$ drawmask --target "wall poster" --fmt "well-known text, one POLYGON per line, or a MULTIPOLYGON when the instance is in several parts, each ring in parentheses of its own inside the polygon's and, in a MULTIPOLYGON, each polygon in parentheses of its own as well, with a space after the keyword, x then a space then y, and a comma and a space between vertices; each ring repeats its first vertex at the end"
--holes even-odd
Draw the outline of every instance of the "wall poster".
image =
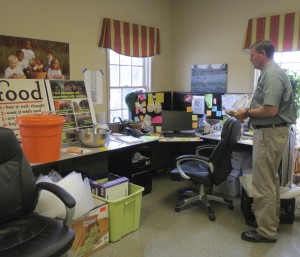
POLYGON ((0 78, 10 79, 27 78, 31 78, 36 79, 36 76, 32 77, 33 73, 41 76, 37 78, 48 79, 61 79, 70 80, 69 47, 68 43, 52 41, 18 37, 0 35, 0 47, 1 51, 0 60, 0 78), (50 73, 47 75, 47 70, 50 73), (53 66, 55 61, 55 66, 53 66))
POLYGON ((78 140, 76 130, 82 127, 87 127, 93 125, 96 121, 92 100, 90 95, 86 93, 85 81, 49 80, 15 79, 9 80, 0 80, 0 126, 9 128, 13 130, 20 141, 19 128, 15 121, 17 117, 30 114, 38 114, 42 112, 55 112, 59 115, 63 116, 65 121, 63 127, 62 142, 70 142, 78 140))
POLYGON ((191 92, 199 93, 203 94, 212 93, 219 93, 223 94, 226 93, 227 83, 227 64, 198 64, 192 66, 191 75, 191 92))

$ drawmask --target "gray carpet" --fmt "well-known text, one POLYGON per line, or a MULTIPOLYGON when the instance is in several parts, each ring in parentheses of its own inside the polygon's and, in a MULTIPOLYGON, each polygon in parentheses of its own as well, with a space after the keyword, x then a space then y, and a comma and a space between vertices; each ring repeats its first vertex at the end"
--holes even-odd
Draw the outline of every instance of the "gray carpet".
POLYGON ((153 186, 152 193, 147 195, 143 196, 141 214, 140 225, 139 229, 125 236, 120 240, 109 245, 90 256, 93 257, 205 257, 233 257, 237 256, 242 257, 300 257, 300 246, 299 242, 300 232, 300 220, 298 217, 291 226, 291 224, 281 225, 277 243, 273 244, 256 244, 243 241, 240 237, 242 232, 253 228, 247 226, 240 209, 240 201, 239 197, 233 198, 235 207, 234 210, 230 210, 224 205, 217 203, 213 204, 216 216, 216 221, 209 221, 205 207, 195 205, 178 212, 173 211, 177 200, 176 191, 192 184, 185 181, 186 182, 171 181, 168 173, 159 173, 153 177, 153 186))

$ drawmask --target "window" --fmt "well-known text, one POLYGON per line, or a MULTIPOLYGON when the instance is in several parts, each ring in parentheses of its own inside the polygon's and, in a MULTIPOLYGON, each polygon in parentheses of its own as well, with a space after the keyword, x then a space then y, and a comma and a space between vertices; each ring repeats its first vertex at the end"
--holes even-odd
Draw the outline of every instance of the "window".
POLYGON ((128 108, 125 101, 125 98, 127 94, 137 90, 150 91, 151 89, 151 57, 142 58, 140 57, 130 57, 123 55, 121 55, 113 51, 108 49, 109 82, 109 112, 110 122, 112 122, 114 117, 119 117, 123 120, 126 119, 130 119, 128 108))
POLYGON ((279 64, 282 68, 299 73, 300 71, 300 51, 296 51, 292 52, 279 52, 275 53, 274 57, 274 61, 279 64))

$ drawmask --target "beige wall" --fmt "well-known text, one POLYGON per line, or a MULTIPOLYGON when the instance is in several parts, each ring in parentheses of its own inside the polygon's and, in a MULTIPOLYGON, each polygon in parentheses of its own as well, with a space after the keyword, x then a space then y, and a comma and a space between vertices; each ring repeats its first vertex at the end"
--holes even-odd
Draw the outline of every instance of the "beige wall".
POLYGON ((161 55, 154 56, 154 63, 153 90, 173 90, 190 91, 191 64, 222 63, 228 63, 228 92, 251 92, 251 81, 253 70, 249 61, 248 53, 242 49, 248 18, 296 11, 300 11, 299 0, 286 0, 282 1, 272 0, 53 0, 49 1, 43 0, 39 1, 33 0, 16 0, 7 2, 2 6, 0 18, 0 35, 27 37, 64 42, 68 42, 70 46, 70 65, 71 79, 83 80, 82 71, 85 67, 90 70, 102 69, 104 73, 104 104, 96 106, 96 111, 105 111, 107 102, 106 82, 107 78, 106 61, 106 51, 97 46, 101 29, 102 19, 106 17, 157 27, 161 30, 161 55))
POLYGON ((154 74, 153 81, 155 90, 159 90, 159 86, 170 84, 171 78, 169 71, 171 63, 171 7, 169 0, 48 0, 50 1, 43 0, 39 1, 33 0, 15 0, 5 2, 1 9, 0 22, 0 34, 10 36, 25 37, 63 42, 68 42, 70 49, 70 71, 72 80, 83 80, 82 70, 86 68, 90 70, 95 70, 102 69, 104 72, 104 104, 95 107, 97 112, 106 110, 107 101, 106 78, 107 80, 106 61, 106 51, 98 46, 98 42, 100 35, 103 18, 107 17, 135 23, 157 27, 160 29, 161 37, 161 49, 163 54, 159 55, 155 60, 154 74))
POLYGON ((249 59, 248 51, 242 50, 248 19, 253 18, 291 12, 300 11, 300 7, 299 0, 287 0, 283 1, 271 0, 173 0, 172 45, 172 80, 173 90, 184 90, 189 91, 191 87, 191 65, 195 64, 224 63, 228 63, 228 84, 227 91, 233 93, 252 92, 252 85, 253 69, 249 59))

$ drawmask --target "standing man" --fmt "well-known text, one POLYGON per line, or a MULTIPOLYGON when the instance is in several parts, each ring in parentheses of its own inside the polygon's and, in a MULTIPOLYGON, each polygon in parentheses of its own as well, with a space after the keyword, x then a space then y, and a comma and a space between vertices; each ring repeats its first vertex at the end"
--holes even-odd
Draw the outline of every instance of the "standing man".
POLYGON ((288 77, 282 68, 274 62, 273 57, 275 51, 274 46, 270 40, 261 40, 250 46, 250 60, 255 69, 261 70, 261 74, 257 86, 255 90, 250 108, 238 110, 234 116, 241 121, 250 117, 250 123, 254 129, 253 142, 253 152, 252 161, 253 179, 252 184, 254 207, 254 212, 257 224, 257 229, 251 231, 243 232, 241 238, 244 240, 257 243, 273 243, 277 241, 277 231, 279 227, 280 201, 280 184, 278 170, 284 150, 288 142, 289 136, 289 124, 296 124, 296 108, 291 85, 288 77))

